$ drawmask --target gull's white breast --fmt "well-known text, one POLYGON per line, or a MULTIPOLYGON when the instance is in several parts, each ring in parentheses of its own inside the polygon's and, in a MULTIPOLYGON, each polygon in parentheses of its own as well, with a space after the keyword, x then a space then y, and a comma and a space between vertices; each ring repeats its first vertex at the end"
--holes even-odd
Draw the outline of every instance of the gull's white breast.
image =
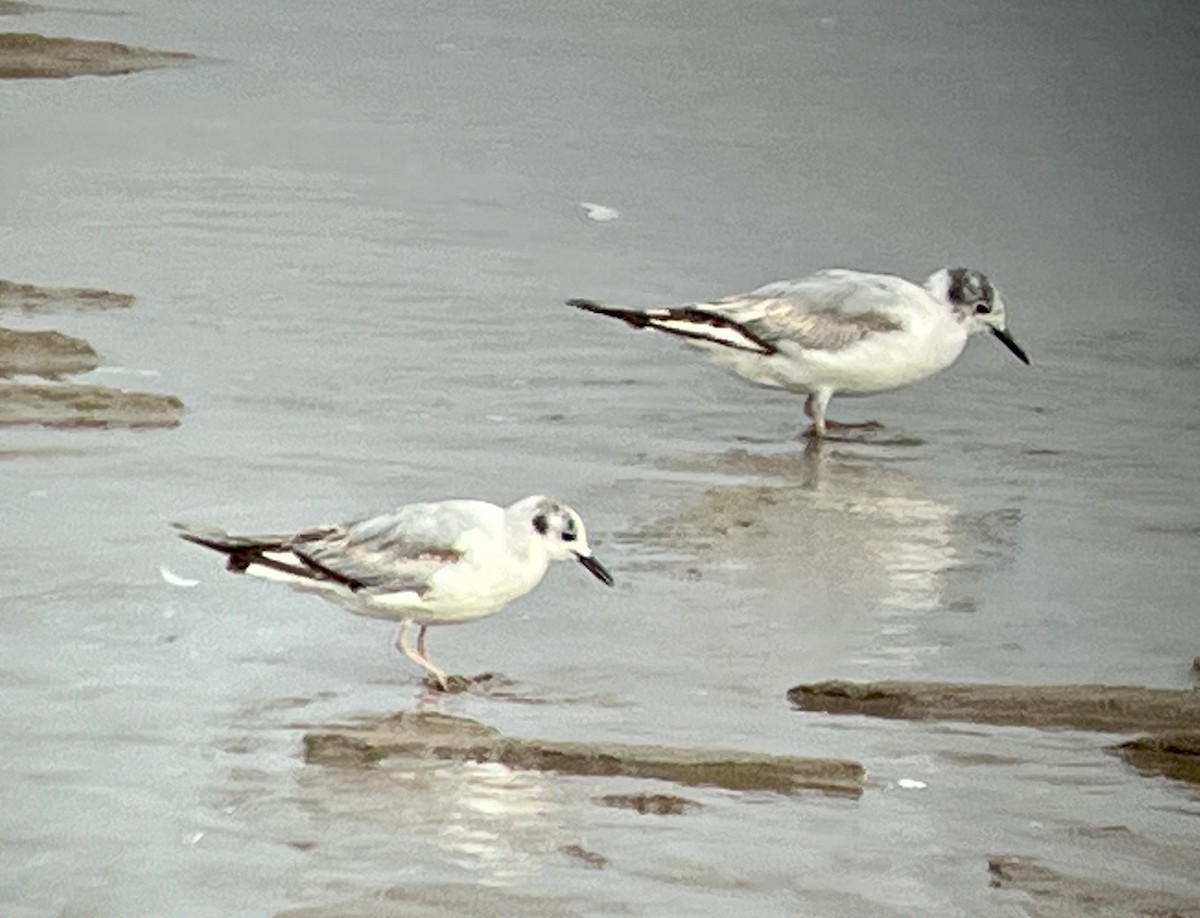
POLYGON ((407 619, 420 624, 444 624, 471 621, 500 610, 535 587, 542 580, 550 561, 545 550, 539 543, 530 541, 524 554, 514 552, 499 534, 475 528, 463 534, 453 547, 463 555, 459 561, 447 565, 432 576, 428 589, 421 594, 410 590, 395 593, 353 594, 348 597, 354 605, 342 602, 351 611, 364 616, 392 619, 407 619))

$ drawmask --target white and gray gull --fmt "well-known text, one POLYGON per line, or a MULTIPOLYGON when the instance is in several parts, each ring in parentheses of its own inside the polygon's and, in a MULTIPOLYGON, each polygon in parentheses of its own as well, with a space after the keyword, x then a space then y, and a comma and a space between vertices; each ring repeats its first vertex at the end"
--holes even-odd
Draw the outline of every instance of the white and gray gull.
POLYGON ((282 535, 234 535, 214 527, 174 524, 182 538, 227 555, 227 569, 289 584, 297 590, 316 594, 358 615, 401 622, 395 646, 429 673, 440 689, 448 690, 451 678, 426 657, 425 633, 430 625, 466 622, 497 612, 541 582, 551 560, 575 560, 608 586, 614 579, 593 555, 582 520, 572 508, 540 495, 527 497, 505 508, 472 499, 405 505, 393 511, 344 524, 317 526, 282 535), (409 629, 418 625, 416 643, 409 642, 409 629))
POLYGON ((981 272, 969 268, 939 269, 920 285, 894 275, 843 269, 822 270, 802 279, 770 283, 748 293, 684 305, 641 309, 606 305, 584 299, 569 299, 566 305, 621 319, 633 327, 656 329, 681 338, 754 384, 806 394, 805 412, 812 421, 809 437, 825 437, 827 427, 846 427, 827 420, 826 409, 834 394, 867 395, 914 384, 952 365, 962 353, 970 335, 989 330, 1024 364, 1030 359, 1009 334, 1001 294, 981 272))

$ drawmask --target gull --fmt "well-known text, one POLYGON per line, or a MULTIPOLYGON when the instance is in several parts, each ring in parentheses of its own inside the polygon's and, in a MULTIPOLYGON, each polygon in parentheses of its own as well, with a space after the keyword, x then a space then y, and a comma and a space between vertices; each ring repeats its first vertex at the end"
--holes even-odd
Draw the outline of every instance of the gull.
POLYGON ((503 508, 485 501, 461 500, 413 504, 345 524, 316 526, 285 535, 233 535, 220 528, 173 523, 182 538, 226 555, 229 571, 282 582, 300 591, 314 593, 357 615, 401 622, 394 646, 429 673, 439 689, 449 691, 451 677, 428 659, 424 644, 429 625, 466 622, 497 612, 541 582, 551 560, 575 560, 609 587, 614 578, 592 554, 581 517, 571 507, 537 494, 503 508), (418 627, 415 646, 408 639, 413 625, 418 627))
POLYGON ((989 330, 1022 362, 1029 364, 1027 355, 1008 333, 1003 300, 986 276, 971 268, 938 269, 921 286, 895 275, 829 268, 800 279, 774 282, 747 293, 705 302, 645 309, 605 305, 588 299, 568 299, 568 306, 620 319, 636 328, 653 328, 679 337, 754 384, 806 395, 804 410, 813 423, 807 434, 819 440, 831 427, 855 427, 826 420, 827 406, 835 393, 860 396, 891 390, 918 382, 952 365, 963 351, 970 335, 989 330))

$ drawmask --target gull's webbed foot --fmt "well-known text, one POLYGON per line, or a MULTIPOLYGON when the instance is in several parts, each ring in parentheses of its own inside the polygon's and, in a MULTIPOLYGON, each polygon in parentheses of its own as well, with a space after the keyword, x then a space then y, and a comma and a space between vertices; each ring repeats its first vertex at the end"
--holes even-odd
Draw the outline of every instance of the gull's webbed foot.
POLYGON ((840 422, 826 419, 825 422, 827 428, 831 430, 845 431, 849 430, 872 431, 883 429, 883 424, 877 421, 855 422, 840 422))
POLYGON ((427 675, 423 681, 424 687, 431 691, 446 694, 455 694, 467 691, 478 690, 485 694, 489 694, 495 690, 512 685, 512 681, 497 673, 491 672, 486 672, 475 676, 471 676, 452 674, 445 674, 441 681, 433 674, 427 675))
POLYGON ((463 692, 472 687, 476 680, 471 677, 453 674, 445 674, 440 676, 430 673, 423 680, 422 684, 427 690, 445 694, 455 694, 463 692))

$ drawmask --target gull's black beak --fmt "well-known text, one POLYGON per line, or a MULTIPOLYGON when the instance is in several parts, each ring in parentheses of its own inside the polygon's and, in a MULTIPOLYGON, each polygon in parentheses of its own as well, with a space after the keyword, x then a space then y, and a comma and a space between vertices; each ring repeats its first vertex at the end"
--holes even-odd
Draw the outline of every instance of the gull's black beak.
POLYGON ((1029 359, 1023 350, 1012 338, 1006 331, 993 327, 992 326, 991 331, 1017 358, 1027 365, 1031 364, 1029 359))
POLYGON ((611 587, 614 581, 612 576, 599 560, 590 555, 586 556, 576 553, 577 560, 592 574, 606 585, 611 587))

